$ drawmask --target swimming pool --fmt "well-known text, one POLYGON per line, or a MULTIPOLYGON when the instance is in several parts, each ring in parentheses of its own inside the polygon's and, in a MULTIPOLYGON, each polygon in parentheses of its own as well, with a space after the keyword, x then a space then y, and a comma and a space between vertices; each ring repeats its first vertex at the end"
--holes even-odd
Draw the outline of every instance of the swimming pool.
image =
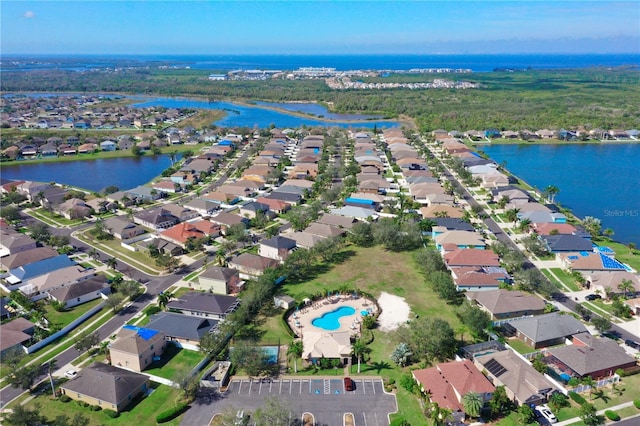
POLYGON ((277 364, 278 360, 279 352, 279 346, 262 346, 261 349, 265 355, 269 357, 269 363, 272 364, 277 364))
POLYGON ((341 317, 353 315, 356 311, 353 307, 348 306, 344 306, 330 312, 327 312, 320 317, 316 318, 311 321, 312 325, 319 328, 330 331, 340 329, 340 322, 339 320, 341 317))

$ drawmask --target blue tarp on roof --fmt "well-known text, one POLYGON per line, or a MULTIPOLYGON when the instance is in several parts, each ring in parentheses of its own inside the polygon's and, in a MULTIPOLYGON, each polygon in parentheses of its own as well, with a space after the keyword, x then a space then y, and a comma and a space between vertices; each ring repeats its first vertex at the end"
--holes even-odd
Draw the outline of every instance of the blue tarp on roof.
POLYGON ((225 146, 234 146, 234 143, 231 141, 224 139, 218 143, 218 145, 225 146))
POLYGON ((350 203, 360 204, 367 205, 371 205, 375 204, 374 201, 370 200, 360 199, 348 197, 348 198, 345 199, 345 202, 350 203))
POLYGON ((146 341, 150 339, 157 334, 158 334, 158 331, 150 329, 135 326, 131 325, 124 325, 123 328, 125 329, 132 330, 136 331, 139 336, 144 340, 146 341))

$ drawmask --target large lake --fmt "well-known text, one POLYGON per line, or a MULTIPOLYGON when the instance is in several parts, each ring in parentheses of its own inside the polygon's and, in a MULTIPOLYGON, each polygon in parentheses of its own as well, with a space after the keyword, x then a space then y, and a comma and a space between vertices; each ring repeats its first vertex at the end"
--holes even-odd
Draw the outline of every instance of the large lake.
POLYGON ((241 105, 229 102, 210 102, 187 99, 161 98, 154 98, 132 105, 136 107, 143 107, 162 106, 168 108, 185 108, 222 110, 227 113, 225 117, 214 123, 219 127, 236 127, 265 128, 273 124, 279 128, 295 128, 303 126, 320 126, 350 128, 371 128, 375 127, 379 129, 399 127, 399 123, 395 121, 377 120, 366 120, 371 116, 330 114, 323 106, 316 104, 277 104, 259 103, 263 106, 253 106, 241 105), (296 112, 310 112, 315 115, 322 115, 326 118, 332 116, 340 119, 328 121, 302 117, 268 109, 266 106, 276 106, 281 108, 285 107, 296 112), (303 109, 293 110, 297 106, 303 109))
POLYGON ((600 218, 604 228, 612 228, 615 232, 614 239, 624 243, 633 242, 640 247, 640 144, 614 144, 520 145, 499 144, 480 148, 498 163, 506 162, 506 169, 541 190, 550 185, 556 186, 561 190, 555 199, 579 217, 590 216, 600 218))
POLYGON ((25 161, 20 161, 8 163, 2 163, 1 174, 3 179, 20 180, 28 180, 48 182, 53 181, 86 189, 99 192, 108 186, 114 185, 123 190, 132 188, 150 181, 171 165, 170 157, 166 155, 145 155, 141 157, 131 157, 100 159, 68 162, 32 163, 25 161))

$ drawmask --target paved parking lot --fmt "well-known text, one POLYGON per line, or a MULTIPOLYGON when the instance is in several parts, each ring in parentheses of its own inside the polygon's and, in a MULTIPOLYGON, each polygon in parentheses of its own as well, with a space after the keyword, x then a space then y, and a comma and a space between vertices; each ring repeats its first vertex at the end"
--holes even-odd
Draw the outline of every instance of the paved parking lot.
POLYGON ((388 415, 398 410, 395 395, 385 393, 381 378, 353 378, 355 386, 354 391, 345 391, 342 378, 291 377, 268 380, 233 380, 224 394, 213 397, 200 396, 186 414, 182 425, 206 426, 214 414, 221 412, 228 406, 249 411, 253 411, 262 405, 265 398, 269 396, 281 398, 289 402, 293 410, 293 415, 301 419, 303 412, 313 413, 317 425, 338 426, 343 424, 344 413, 353 413, 357 425, 370 426, 385 426, 389 424, 388 415))

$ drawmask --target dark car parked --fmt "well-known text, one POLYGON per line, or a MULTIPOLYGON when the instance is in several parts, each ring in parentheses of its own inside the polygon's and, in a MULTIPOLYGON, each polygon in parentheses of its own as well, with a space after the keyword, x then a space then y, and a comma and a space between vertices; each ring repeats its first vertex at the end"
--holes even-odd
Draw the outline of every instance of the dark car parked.
POLYGON ((602 299, 602 297, 600 295, 596 294, 590 294, 586 296, 585 299, 589 301, 593 301, 598 299, 602 299))

